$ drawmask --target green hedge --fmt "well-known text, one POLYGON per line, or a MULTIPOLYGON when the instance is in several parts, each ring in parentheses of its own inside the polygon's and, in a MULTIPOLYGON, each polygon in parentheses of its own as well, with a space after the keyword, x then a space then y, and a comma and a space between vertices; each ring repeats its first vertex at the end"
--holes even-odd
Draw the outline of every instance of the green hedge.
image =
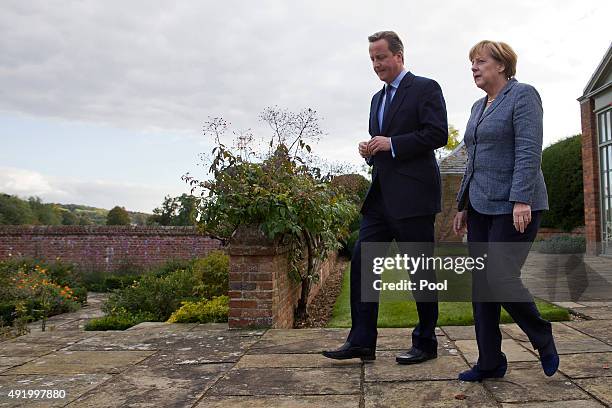
POLYGON ((559 254, 586 253, 586 241, 584 237, 578 236, 556 236, 554 237, 534 243, 534 248, 541 253, 559 254))
POLYGON ((559 228, 570 232, 575 227, 584 225, 583 177, 582 172, 581 143, 581 134, 560 141, 544 149, 542 156, 542 168, 547 188, 550 211, 544 212, 541 226, 546 227, 559 228))

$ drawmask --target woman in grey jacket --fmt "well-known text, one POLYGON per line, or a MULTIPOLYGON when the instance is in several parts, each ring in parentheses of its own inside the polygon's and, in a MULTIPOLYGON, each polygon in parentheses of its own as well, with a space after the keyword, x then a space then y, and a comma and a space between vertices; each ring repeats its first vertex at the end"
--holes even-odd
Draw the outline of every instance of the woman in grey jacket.
POLYGON ((474 83, 487 94, 472 106, 471 115, 466 128, 464 139, 468 154, 468 162, 458 195, 458 211, 454 220, 455 233, 464 234, 466 226, 471 257, 487 255, 486 270, 473 272, 473 310, 479 358, 475 366, 459 375, 459 380, 470 381, 503 377, 507 368, 507 360, 501 350, 501 335, 499 327, 501 305, 527 335, 534 348, 538 350, 545 374, 551 376, 556 372, 559 362, 550 323, 541 317, 532 297, 520 280, 520 271, 539 228, 542 210, 548 209, 547 193, 541 168, 543 129, 542 118, 543 114, 540 96, 533 86, 520 83, 514 78, 517 58, 511 47, 503 42, 481 41, 470 50, 469 56, 474 83))

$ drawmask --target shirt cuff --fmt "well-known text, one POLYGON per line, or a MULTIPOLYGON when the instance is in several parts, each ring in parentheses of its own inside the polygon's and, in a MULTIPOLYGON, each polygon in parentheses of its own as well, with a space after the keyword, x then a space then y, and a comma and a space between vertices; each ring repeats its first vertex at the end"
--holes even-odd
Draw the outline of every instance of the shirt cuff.
POLYGON ((393 145, 391 137, 389 141, 390 142, 391 152, 393 158, 395 158, 395 154, 393 145))

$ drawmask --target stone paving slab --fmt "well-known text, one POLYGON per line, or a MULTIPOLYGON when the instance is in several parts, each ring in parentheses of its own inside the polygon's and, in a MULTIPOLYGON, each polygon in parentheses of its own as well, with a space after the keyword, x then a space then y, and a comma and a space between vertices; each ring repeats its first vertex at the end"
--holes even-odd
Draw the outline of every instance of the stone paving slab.
MULTIPOLYGON (((566 324, 558 322, 552 322, 553 334, 555 338, 555 343, 559 354, 569 354, 612 351, 611 346, 572 327, 569 324, 580 324, 584 322, 569 322, 566 324)), ((502 329, 506 332, 514 339, 523 342, 525 347, 532 349, 526 336, 518 326, 514 324, 512 325, 502 325, 502 329)), ((609 326, 605 323, 599 323, 603 326, 612 328, 612 321, 609 326)))
POLYGON ((104 408, 134 406, 143 407, 147 406, 156 407, 174 407, 179 408, 193 406, 203 395, 210 386, 227 371, 231 368, 231 364, 207 364, 203 365, 167 367, 148 364, 143 364, 132 368, 113 378, 91 392, 83 395, 66 407, 73 408, 104 408))
POLYGON ((588 394, 583 391, 564 376, 558 373, 550 377, 546 377, 541 369, 517 369, 509 365, 509 369, 504 378, 498 379, 489 379, 484 381, 485 386, 497 401, 504 403, 517 402, 553 402, 567 400, 582 400, 590 398, 588 394))
POLYGON ((348 329, 321 329, 317 330, 309 329, 292 330, 288 329, 272 329, 267 331, 251 349, 249 354, 289 354, 294 353, 298 354, 311 353, 320 354, 322 350, 335 349, 344 343, 348 334, 348 329))
MULTIPOLYGON (((407 350, 411 348, 412 344, 412 328, 385 328, 378 330, 377 345, 377 350, 407 350)), ((442 344, 449 341, 448 337, 445 334, 440 328, 436 328, 436 337, 439 344, 442 344)), ((344 341, 344 338, 340 343, 335 346, 336 347, 340 346, 344 341)))
POLYGON ((598 320, 608 320, 612 319, 612 307, 583 307, 575 310, 577 313, 588 318, 598 320))
POLYGON ((13 367, 19 366, 35 359, 35 356, 23 357, 16 357, 0 356, 0 372, 5 371, 13 367))
MULTIPOLYGON (((554 408, 600 408, 605 406, 594 400, 569 400, 567 401, 558 401, 554 402, 554 408)), ((533 403, 503 403, 501 408, 519 408, 517 407, 526 408, 551 408, 551 402, 535 402, 533 403)))
POLYGON ((366 383, 364 387, 365 408, 380 408, 384 407, 395 408, 399 407, 412 408, 423 408, 470 407, 487 408, 496 406, 495 401, 480 383, 463 383, 456 381, 414 381, 410 382, 394 382, 366 383))
POLYGON ((561 372, 571 378, 609 377, 612 377, 612 353, 609 352, 605 353, 587 353, 563 355, 560 358, 560 368, 561 372))
POLYGON ((421 364, 413 365, 401 365, 396 363, 394 354, 382 354, 378 353, 376 361, 364 365, 365 371, 364 381, 369 382, 404 381, 439 380, 456 380, 459 373, 470 368, 461 356, 439 356, 435 359, 427 361, 421 364))
POLYGON ((241 358, 235 368, 267 368, 312 368, 335 367, 351 367, 360 370, 361 362, 359 359, 338 360, 333 360, 325 357, 320 354, 247 354, 241 358))
MULTIPOLYGON (((340 346, 345 342, 348 335, 348 329, 302 329, 298 330, 284 329, 272 329, 262 336, 259 342, 252 347, 251 353, 257 353, 261 354, 272 353, 288 354, 293 353, 301 354, 306 353, 315 353, 319 354, 323 350, 334 349, 340 346)), ((387 328, 379 330, 377 342, 377 350, 406 350, 411 347, 412 339, 411 341, 412 328, 387 328)), ((436 334, 439 344, 449 340, 438 327, 436 334)))
MULTIPOLYGON (((41 332, 43 331, 30 332, 27 336, 27 343, 46 344, 51 343, 64 344, 66 347, 88 338, 95 336, 97 332, 84 331, 74 329, 76 330, 57 330, 41 332)), ((22 341, 22 337, 18 337, 2 344, 4 346, 16 342, 18 343, 22 341)))
POLYGON ((4 372, 3 375, 26 374, 51 374, 55 373, 70 374, 76 374, 83 373, 88 374, 101 373, 116 374, 126 369, 127 367, 138 363, 150 356, 153 352, 143 352, 135 351, 131 352, 121 351, 108 352, 90 351, 59 351, 36 359, 27 363, 4 372))
POLYGON ((576 383, 587 391, 595 396, 595 397, 608 406, 612 406, 612 377, 603 377, 599 378, 585 379, 576 380, 576 383))
POLYGON ((0 350, 0 356, 5 357, 39 357, 49 353, 66 347, 66 345, 62 343, 31 343, 25 340, 22 335, 22 337, 2 343, 0 350))
MULTIPOLYGON (((124 332, 147 331, 152 333, 157 331, 157 333, 180 332, 188 332, 194 329, 198 325, 195 323, 187 323, 181 324, 161 322, 143 322, 125 330, 124 332)), ((223 329, 227 328, 226 325, 223 329)))
POLYGON ((578 303, 586 307, 604 307, 609 306, 607 307, 612 307, 612 301, 579 301, 578 303))
POLYGON ((322 407, 345 408, 354 408, 359 407, 360 395, 333 395, 311 396, 290 396, 274 395, 272 396, 207 396, 194 408, 242 408, 246 407, 253 408, 311 408, 322 407))
MULTIPOLYGON (((529 361, 537 361, 538 359, 534 354, 530 352, 517 341, 510 339, 502 340, 502 350, 505 354, 508 362, 529 361)), ((459 340, 454 342, 457 348, 464 356, 470 364, 475 364, 478 358, 478 350, 476 340, 459 340)))
POLYGON ((111 378, 111 375, 105 374, 77 374, 73 375, 59 374, 58 373, 41 375, 0 375, 0 407, 62 407, 86 392, 95 388, 111 378), (12 399, 7 396, 10 390, 16 389, 27 391, 44 389, 65 390, 67 396, 63 399, 12 399))
POLYGON ((197 347, 195 348, 186 347, 178 350, 162 350, 153 355, 151 359, 155 364, 166 365, 177 365, 182 366, 207 364, 234 363, 239 361, 241 357, 245 355, 245 350, 208 350, 197 347))
MULTIPOLYGON (((442 330, 450 340, 476 340, 474 326, 442 326, 441 328, 442 330)), ((508 334, 502 331, 502 339, 511 338, 508 334)))
POLYGON ((594 320, 588 321, 575 321, 565 322, 566 325, 579 331, 589 336, 593 337, 610 345, 612 345, 612 322, 605 322, 594 320))
POLYGON ((578 303, 570 301, 563 301, 561 302, 553 302, 554 304, 563 308, 569 309, 573 309, 578 308, 585 307, 585 305, 578 303))
POLYGON ((600 340, 590 337, 580 340, 569 340, 561 338, 556 343, 556 347, 560 355, 566 354, 587 353, 605 352, 612 351, 612 346, 602 342, 600 340))
POLYGON ((508 336, 508 337, 520 342, 529 342, 528 338, 518 325, 514 323, 508 324, 500 324, 500 330, 502 333, 502 339, 504 334, 508 336))
POLYGON ((207 395, 316 395, 339 394, 359 394, 361 370, 336 367, 334 368, 235 368, 231 370, 210 389, 207 395))
POLYGON ((163 350, 176 351, 197 349, 203 355, 210 354, 217 355, 221 353, 230 353, 243 352, 258 341, 261 336, 235 331, 203 331, 195 332, 175 330, 166 331, 160 330, 137 330, 135 331, 111 331, 102 333, 84 340, 66 349, 74 351, 95 351, 146 350, 163 350))

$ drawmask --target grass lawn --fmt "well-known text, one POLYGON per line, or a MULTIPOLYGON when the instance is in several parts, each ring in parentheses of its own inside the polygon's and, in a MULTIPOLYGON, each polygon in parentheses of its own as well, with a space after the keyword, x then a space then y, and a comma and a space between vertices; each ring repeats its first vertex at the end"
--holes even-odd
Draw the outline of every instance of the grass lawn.
MULTIPOLYGON (((393 301, 385 300, 383 291, 379 308, 378 321, 378 327, 414 327, 418 320, 415 302, 409 301, 393 301)), ((439 302, 439 311, 438 326, 451 325, 473 325, 472 307, 470 302, 439 302)), ((350 302, 350 264, 343 278, 342 289, 333 310, 332 316, 327 327, 351 327, 350 302)), ((562 321, 569 320, 569 314, 567 310, 544 301, 536 300, 537 307, 544 319, 551 321, 562 321)), ((501 318, 501 323, 509 323, 514 322, 502 307, 501 318)))

